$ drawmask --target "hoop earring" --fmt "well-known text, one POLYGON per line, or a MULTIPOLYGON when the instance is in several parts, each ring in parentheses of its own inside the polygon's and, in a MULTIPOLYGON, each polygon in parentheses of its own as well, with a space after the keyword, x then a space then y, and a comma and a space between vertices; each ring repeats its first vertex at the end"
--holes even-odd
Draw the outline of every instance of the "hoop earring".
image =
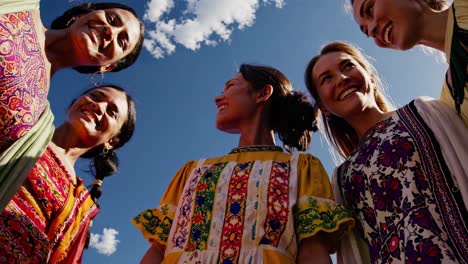
POLYGON ((100 71, 98 72, 92 73, 91 77, 90 75, 90 80, 94 86, 98 86, 102 85, 104 78, 104 72, 100 71))
POLYGON ((76 18, 74 17, 72 17, 66 22, 65 27, 67 28, 73 24, 75 22, 76 18))
POLYGON ((105 147, 104 147, 102 152, 105 157, 109 152, 109 149, 105 147))

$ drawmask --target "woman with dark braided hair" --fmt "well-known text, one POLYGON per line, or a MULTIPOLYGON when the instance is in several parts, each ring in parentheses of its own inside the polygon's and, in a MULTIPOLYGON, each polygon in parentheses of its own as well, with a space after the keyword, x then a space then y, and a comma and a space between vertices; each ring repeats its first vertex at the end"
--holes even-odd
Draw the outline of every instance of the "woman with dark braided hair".
POLYGON ((104 177, 116 174, 118 167, 118 161, 115 149, 122 147, 132 136, 135 128, 136 114, 133 99, 120 87, 112 85, 105 85, 88 90, 73 102, 68 108, 66 121, 56 129, 52 140, 30 172, 20 188, 0 215, 0 263, 79 263, 85 243, 90 222, 98 212, 97 200, 101 194, 101 185, 104 177), (93 184, 91 191, 87 190, 82 179, 75 174, 74 165, 79 157, 92 159, 92 171, 96 179, 93 184))
POLYGON ((12 164, 25 158, 37 160, 48 144, 54 131, 52 123, 53 119, 47 100, 50 78, 58 70, 71 67, 82 73, 102 73, 112 71, 120 71, 134 63, 140 52, 143 40, 143 26, 134 10, 125 5, 116 3, 94 3, 84 4, 71 8, 52 22, 51 28, 45 28, 40 19, 38 0, 30 0, 12 1, 0 0, 0 45, 2 51, 0 55, 0 207, 1 211, 24 179, 16 178, 16 175, 28 173, 31 167, 23 164, 11 168, 12 164))
POLYGON ((133 223, 142 231, 144 237, 152 244, 141 263, 304 263, 313 259, 315 263, 330 263, 330 255, 337 241, 354 223, 345 210, 333 202, 329 179, 319 160, 310 154, 292 153, 293 149, 305 151, 309 146, 314 125, 315 111, 307 96, 299 92, 294 92, 288 79, 279 71, 271 67, 242 64, 238 73, 225 84, 223 92, 214 99, 217 107, 216 127, 224 132, 240 134, 239 146, 224 156, 187 162, 176 174, 157 208, 144 211, 133 219, 133 223), (282 141, 286 151, 275 144, 275 132, 282 141))

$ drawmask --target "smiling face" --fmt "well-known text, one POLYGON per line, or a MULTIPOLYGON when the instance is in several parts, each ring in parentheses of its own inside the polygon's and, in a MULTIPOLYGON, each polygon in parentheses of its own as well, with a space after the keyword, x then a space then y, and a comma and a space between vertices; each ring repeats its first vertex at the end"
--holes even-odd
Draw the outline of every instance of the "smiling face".
POLYGON ((319 105, 322 111, 330 113, 341 118, 346 119, 354 114, 358 114, 368 108, 377 108, 374 96, 374 82, 367 70, 350 55, 342 52, 331 52, 320 56, 312 70, 312 75, 313 81, 316 87, 319 99, 319 105))
POLYGON ((103 69, 107 71, 111 70, 116 62, 128 55, 135 47, 140 37, 140 22, 132 13, 126 10, 115 8, 102 10, 95 10, 76 18, 75 22, 69 28, 71 37, 76 55, 76 64, 80 66, 107 66, 103 69))
POLYGON ((100 87, 92 90, 81 96, 71 105, 67 111, 67 122, 74 130, 82 143, 87 147, 93 147, 108 143, 112 146, 116 146, 115 137, 119 134, 122 127, 128 118, 128 104, 125 92, 108 87, 100 87))
POLYGON ((410 49, 416 45, 421 41, 421 35, 425 25, 422 21, 424 7, 428 6, 421 0, 355 0, 350 2, 352 2, 354 18, 361 30, 365 35, 373 37, 376 44, 380 47, 404 50, 410 49))
POLYGON ((219 130, 230 133, 240 133, 240 128, 243 124, 247 124, 251 122, 257 108, 256 93, 252 88, 249 82, 245 79, 241 73, 237 73, 234 77, 227 81, 221 94, 215 97, 215 103, 217 107, 216 126, 219 130))

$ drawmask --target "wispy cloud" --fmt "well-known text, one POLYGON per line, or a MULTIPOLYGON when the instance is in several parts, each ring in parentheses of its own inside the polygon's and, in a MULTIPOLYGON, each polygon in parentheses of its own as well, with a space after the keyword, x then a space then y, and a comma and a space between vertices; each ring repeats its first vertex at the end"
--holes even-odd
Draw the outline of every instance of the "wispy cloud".
POLYGON ((95 248, 98 252, 98 253, 109 256, 111 255, 116 251, 117 243, 120 242, 117 238, 118 231, 114 229, 110 228, 104 228, 103 230, 103 234, 96 234, 92 233, 91 236, 89 248, 95 248))
POLYGON ((249 27, 254 23, 257 11, 260 6, 265 6, 273 4, 278 8, 282 8, 285 4, 285 0, 187 0, 174 2, 174 0, 150 0, 147 4, 144 19, 150 23, 149 28, 147 25, 147 32, 144 44, 145 48, 156 58, 162 58, 173 53, 176 49, 177 44, 192 50, 197 50, 203 45, 213 46, 222 41, 228 41, 233 30, 249 27))

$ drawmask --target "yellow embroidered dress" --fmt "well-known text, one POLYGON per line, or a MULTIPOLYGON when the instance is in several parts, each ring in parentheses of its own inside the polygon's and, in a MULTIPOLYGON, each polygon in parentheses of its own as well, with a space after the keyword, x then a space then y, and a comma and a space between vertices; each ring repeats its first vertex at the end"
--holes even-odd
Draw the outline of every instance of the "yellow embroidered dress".
POLYGON ((178 172, 167 189, 158 207, 144 211, 132 220, 135 226, 141 230, 144 236, 151 243, 165 250, 164 263, 295 263, 298 245, 302 239, 316 235, 319 231, 324 241, 332 246, 354 223, 343 208, 334 203, 333 196, 328 177, 319 160, 308 154, 290 154, 283 152, 280 147, 252 147, 235 149, 226 156, 187 162, 178 172))

